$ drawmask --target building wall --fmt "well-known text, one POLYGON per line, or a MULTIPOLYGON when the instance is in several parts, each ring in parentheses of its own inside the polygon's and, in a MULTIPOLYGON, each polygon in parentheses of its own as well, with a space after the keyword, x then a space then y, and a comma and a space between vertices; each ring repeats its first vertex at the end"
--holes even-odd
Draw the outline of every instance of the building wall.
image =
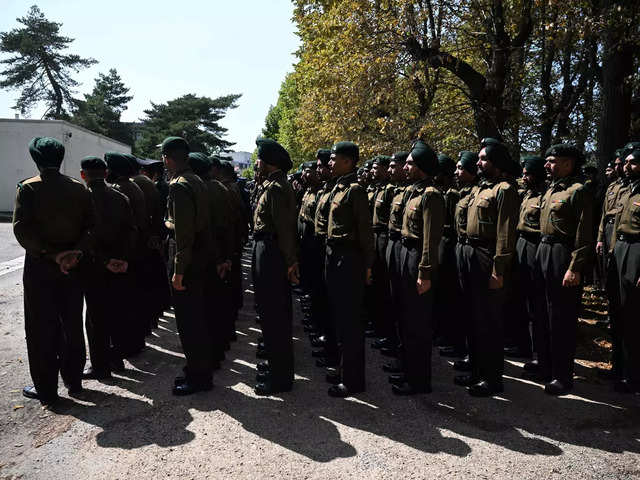
POLYGON ((63 121, 51 120, 0 119, 0 212, 8 212, 13 210, 17 182, 38 174, 37 169, 28 151, 28 145, 32 138, 39 136, 46 136, 58 139, 65 145, 65 155, 61 169, 62 173, 80 179, 80 162, 83 157, 90 155, 103 156, 106 151, 116 151, 126 153, 131 153, 131 147, 117 141, 63 121))

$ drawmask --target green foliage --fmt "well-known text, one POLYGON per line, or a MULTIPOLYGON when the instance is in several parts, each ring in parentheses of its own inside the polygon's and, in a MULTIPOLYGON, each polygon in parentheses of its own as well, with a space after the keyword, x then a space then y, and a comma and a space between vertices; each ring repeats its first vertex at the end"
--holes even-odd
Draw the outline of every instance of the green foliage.
POLYGON ((193 94, 188 94, 158 105, 152 102, 152 108, 145 110, 146 117, 141 130, 142 136, 135 146, 136 152, 140 155, 149 157, 158 156, 157 146, 165 137, 174 135, 183 137, 188 141, 193 151, 200 151, 208 154, 221 153, 234 144, 224 140, 227 130, 219 124, 229 109, 237 108, 237 101, 241 95, 236 94, 228 95, 212 99, 208 97, 200 97, 193 94))
POLYGON ((115 69, 110 69, 107 75, 100 73, 96 79, 93 91, 89 94, 85 94, 85 100, 75 100, 76 107, 71 121, 88 129, 128 144, 133 143, 131 132, 127 125, 120 121, 121 113, 127 109, 127 104, 134 97, 127 95, 130 89, 125 86, 115 69))
POLYGON ((59 31, 62 24, 47 20, 38 7, 33 5, 26 16, 16 19, 23 27, 0 33, 0 52, 13 55, 0 61, 6 67, 1 73, 0 88, 21 89, 21 93, 13 108, 19 110, 24 116, 39 102, 45 102, 47 109, 44 116, 50 118, 68 118, 65 106, 73 107, 74 103, 72 96, 73 90, 79 84, 72 78, 71 74, 96 63, 94 59, 81 57, 74 54, 63 54, 63 50, 68 48, 74 39, 60 35, 59 31))

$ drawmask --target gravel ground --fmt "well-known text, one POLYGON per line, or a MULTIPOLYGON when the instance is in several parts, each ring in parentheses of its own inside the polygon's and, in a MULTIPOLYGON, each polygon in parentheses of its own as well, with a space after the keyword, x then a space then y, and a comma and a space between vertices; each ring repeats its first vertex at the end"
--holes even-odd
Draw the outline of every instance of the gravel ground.
MULTIPOLYGON (((172 397, 169 388, 183 361, 172 313, 167 313, 142 354, 128 362, 126 372, 107 382, 87 381, 83 396, 72 399, 65 395, 55 413, 41 408, 39 403, 22 398, 21 387, 29 381, 23 330, 20 271, 0 276, 0 372, 0 479, 151 478, 348 478, 556 478, 623 479, 640 477, 640 413, 638 397, 613 394, 609 384, 578 380, 573 395, 560 398, 546 397, 540 386, 519 379, 521 364, 508 361, 504 395, 489 399, 474 399, 452 383, 453 372, 446 360, 434 358, 433 394, 413 397, 394 397, 380 368, 385 358, 368 349, 367 392, 346 400, 328 398, 324 372, 312 365, 311 349, 300 325, 301 314, 296 300, 294 325, 297 380, 293 391, 278 397, 260 398, 253 394, 255 363, 254 346, 260 331, 254 321, 250 279, 246 278, 247 289, 245 306, 238 324, 239 341, 234 344, 211 392, 180 398, 172 397)), ((594 378, 584 368, 576 367, 585 378, 594 378)))

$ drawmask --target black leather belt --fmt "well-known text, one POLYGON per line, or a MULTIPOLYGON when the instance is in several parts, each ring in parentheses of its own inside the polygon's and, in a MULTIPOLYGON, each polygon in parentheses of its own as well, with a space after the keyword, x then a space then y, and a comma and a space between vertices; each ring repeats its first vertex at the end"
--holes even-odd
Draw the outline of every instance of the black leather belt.
POLYGON ((326 240, 326 244, 328 247, 337 248, 354 248, 355 245, 353 241, 349 239, 343 239, 329 238, 326 240))
POLYGON ((541 236, 539 232, 518 231, 519 235, 519 236, 530 242, 535 243, 536 243, 540 242, 541 236))
POLYGON ((399 240, 401 240, 402 237, 401 232, 393 230, 390 230, 389 233, 389 239, 394 241, 399 240))
POLYGON ((486 239, 475 237, 466 237, 465 244, 469 245, 475 248, 483 248, 494 249, 496 243, 495 239, 486 239))
POLYGON ((623 241, 629 243, 636 243, 640 242, 640 234, 631 234, 620 233, 617 237, 618 240, 623 241))
POLYGON ((555 235, 542 235, 540 240, 542 244, 543 243, 551 245, 556 244, 562 244, 567 246, 571 246, 573 242, 569 238, 557 236, 555 235))
POLYGON ((258 241, 262 241, 275 240, 277 237, 274 233, 270 232, 254 232, 253 236, 254 240, 258 241))
POLYGON ((401 241, 403 246, 410 249, 415 248, 422 244, 422 243, 421 239, 417 239, 405 237, 404 238, 403 236, 401 241))

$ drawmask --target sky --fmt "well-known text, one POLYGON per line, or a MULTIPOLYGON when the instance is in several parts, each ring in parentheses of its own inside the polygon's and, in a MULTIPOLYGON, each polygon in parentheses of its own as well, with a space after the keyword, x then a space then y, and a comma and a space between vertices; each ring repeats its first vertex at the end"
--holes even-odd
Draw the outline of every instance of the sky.
MULTIPOLYGON (((229 130, 226 139, 237 144, 230 148, 239 151, 254 151, 256 137, 260 134, 269 106, 276 103, 280 85, 287 73, 292 71, 299 42, 292 19, 293 8, 291 0, 138 0, 97 2, 90 0, 1 0, 0 31, 4 32, 17 27, 16 18, 24 16, 35 2, 49 20, 62 23, 61 34, 75 39, 67 52, 96 59, 99 63, 76 74, 74 78, 81 83, 77 90, 76 98, 91 91, 98 73, 106 73, 111 67, 116 69, 133 97, 122 117, 122 121, 135 121, 141 118, 151 102, 162 103, 188 93, 214 98, 233 93, 243 94, 236 109, 230 111, 221 124, 229 130)), ((13 118, 16 112, 12 108, 19 91, 0 90, 0 118, 13 118)), ((41 118, 45 108, 37 108, 30 113, 29 118, 41 118)))

